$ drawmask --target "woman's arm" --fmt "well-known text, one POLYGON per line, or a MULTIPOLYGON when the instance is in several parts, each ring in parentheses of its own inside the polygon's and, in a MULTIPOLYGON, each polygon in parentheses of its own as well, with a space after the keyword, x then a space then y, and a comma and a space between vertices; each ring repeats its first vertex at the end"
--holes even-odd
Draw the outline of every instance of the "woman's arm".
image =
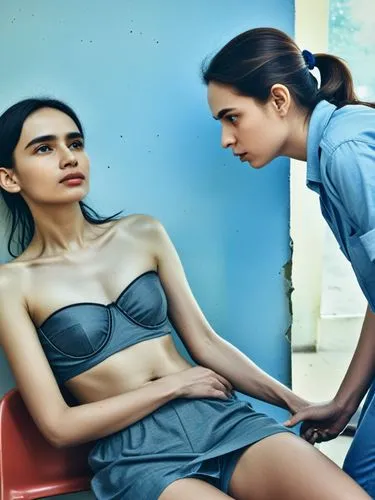
POLYGON ((348 370, 335 397, 329 402, 317 404, 312 404, 300 410, 285 423, 290 428, 303 421, 305 421, 301 428, 301 435, 312 444, 316 442, 327 441, 335 438, 343 431, 362 400, 375 376, 375 315, 368 306, 359 340, 348 370))
MULTIPOLYGON (((324 184, 332 201, 343 218, 346 224, 350 224, 352 235, 357 237, 364 250, 360 259, 367 259, 365 263, 369 273, 373 275, 375 260, 375 146, 370 134, 363 131, 362 136, 355 140, 349 140, 339 145, 334 151, 328 161, 324 175, 324 184)), ((343 430, 358 407, 375 375, 375 315, 368 306, 359 341, 348 370, 335 397, 330 402, 319 404, 313 404, 294 415, 286 424, 292 426, 306 419, 301 429, 304 437, 311 442, 333 439, 343 430), (318 429, 319 433, 314 433, 314 429, 318 429)), ((372 281, 371 276, 363 276, 364 279, 368 278, 372 281)), ((345 253, 349 258, 349 248, 345 253)))
MULTIPOLYGON (((368 290, 371 292, 375 267, 375 144, 370 134, 364 131, 359 140, 346 141, 336 148, 327 165, 327 176, 326 181, 327 187, 335 204, 346 216, 346 222, 350 221, 353 233, 357 236, 365 252, 361 257, 370 276, 363 276, 362 281, 369 280, 368 290)), ((360 403, 375 375, 375 315, 368 306, 359 341, 355 352, 348 370, 335 398, 337 404, 354 412, 360 403)), ((374 302, 373 290, 369 302, 374 302)), ((361 263, 352 261, 354 268, 361 263)))
POLYGON ((304 400, 296 395, 286 387, 260 369, 260 368, 237 349, 223 339, 212 329, 199 307, 188 284, 181 262, 173 245, 161 224, 150 218, 149 224, 153 232, 153 240, 157 255, 158 269, 168 300, 169 316, 181 339, 193 358, 198 364, 208 367, 223 376, 232 383, 237 390, 254 397, 289 410, 293 413, 307 404, 304 400))
POLYGON ((354 413, 358 407, 375 377, 375 315, 368 306, 366 313, 358 343, 354 354, 348 369, 339 389, 334 399, 341 408, 349 409, 348 411, 354 413))
POLYGON ((72 407, 68 406, 63 398, 41 346, 36 331, 27 311, 27 307, 20 291, 26 288, 20 277, 3 269, 0 273, 0 342, 4 350, 16 380, 17 386, 34 421, 47 440, 57 447, 72 445, 97 439, 121 430, 148 415, 172 399, 179 397, 226 397, 231 388, 229 383, 218 375, 207 370, 192 369, 151 382, 139 389, 100 401, 72 407))
POLYGON ((307 402, 295 394, 284 385, 266 373, 261 369, 252 361, 231 344, 216 334, 212 334, 211 338, 206 343, 204 349, 195 357, 195 361, 201 365, 209 368, 220 374, 230 381, 236 390, 253 397, 266 402, 288 410, 293 414, 307 405, 307 402))

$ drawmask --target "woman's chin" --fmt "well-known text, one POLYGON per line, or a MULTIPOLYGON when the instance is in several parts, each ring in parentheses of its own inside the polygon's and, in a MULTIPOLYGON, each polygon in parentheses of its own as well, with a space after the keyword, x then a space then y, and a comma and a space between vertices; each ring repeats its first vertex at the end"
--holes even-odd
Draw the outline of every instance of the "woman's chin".
POLYGON ((260 169, 266 166, 269 162, 270 161, 266 161, 259 159, 250 159, 252 160, 248 160, 248 165, 254 169, 260 169))
POLYGON ((86 196, 87 196, 88 192, 89 191, 85 189, 85 190, 82 189, 78 190, 78 188, 75 192, 71 192, 63 197, 61 197, 61 203, 73 203, 83 201, 86 196))
POLYGON ((261 168, 259 167, 263 166, 260 162, 254 159, 250 159, 252 160, 247 160, 247 162, 251 168, 256 169, 261 168))
POLYGON ((66 193, 66 198, 69 199, 74 199, 74 201, 80 201, 87 196, 89 192, 89 188, 86 184, 82 186, 76 186, 78 187, 72 189, 69 193, 66 193))

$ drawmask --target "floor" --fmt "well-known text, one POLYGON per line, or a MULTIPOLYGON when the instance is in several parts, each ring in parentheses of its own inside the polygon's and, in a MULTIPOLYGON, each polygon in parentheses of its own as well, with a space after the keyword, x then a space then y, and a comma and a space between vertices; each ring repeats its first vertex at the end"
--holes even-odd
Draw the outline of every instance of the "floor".
MULTIPOLYGON (((292 369, 293 391, 310 400, 318 402, 331 399, 334 395, 341 382, 355 348, 362 324, 363 318, 342 318, 332 317, 321 320, 318 348, 318 353, 292 353, 292 369)), ((351 442, 351 437, 340 436, 334 440, 318 445, 319 449, 341 467, 345 456, 351 442)))

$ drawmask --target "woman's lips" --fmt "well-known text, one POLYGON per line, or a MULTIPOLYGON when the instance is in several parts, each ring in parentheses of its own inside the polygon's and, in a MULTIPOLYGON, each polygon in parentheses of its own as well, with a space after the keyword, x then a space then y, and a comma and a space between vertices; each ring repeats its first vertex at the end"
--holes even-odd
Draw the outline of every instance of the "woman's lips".
POLYGON ((64 180, 63 183, 69 186, 75 186, 80 185, 83 181, 84 179, 80 177, 74 177, 76 178, 72 178, 64 180))

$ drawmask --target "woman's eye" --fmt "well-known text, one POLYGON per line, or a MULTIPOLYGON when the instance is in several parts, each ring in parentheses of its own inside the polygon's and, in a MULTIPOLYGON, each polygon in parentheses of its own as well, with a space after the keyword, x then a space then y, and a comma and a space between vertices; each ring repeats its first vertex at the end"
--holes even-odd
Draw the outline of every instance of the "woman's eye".
POLYGON ((84 146, 82 141, 74 141, 70 146, 71 148, 76 149, 82 149, 83 147, 84 146))
POLYGON ((51 149, 48 145, 42 145, 36 149, 36 153, 45 153, 52 150, 51 149))
POLYGON ((233 115, 227 115, 226 117, 227 121, 229 121, 231 123, 236 123, 238 119, 238 117, 233 115))

